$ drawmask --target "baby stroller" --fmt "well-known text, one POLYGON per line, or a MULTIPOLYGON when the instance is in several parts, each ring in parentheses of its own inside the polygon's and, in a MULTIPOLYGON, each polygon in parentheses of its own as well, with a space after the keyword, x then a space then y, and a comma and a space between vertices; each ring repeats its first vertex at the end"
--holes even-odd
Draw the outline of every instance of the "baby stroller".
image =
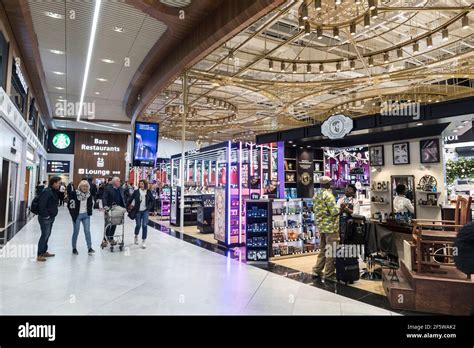
POLYGON ((124 245, 124 232, 125 228, 124 224, 125 220, 126 209, 118 205, 114 205, 110 208, 106 207, 104 217, 104 235, 103 240, 101 244, 101 248, 104 249, 110 244, 110 251, 113 252, 114 250, 114 246, 118 245, 120 251, 123 251, 124 245), (122 233, 116 234, 112 237, 106 236, 107 230, 110 226, 119 226, 122 225, 122 233), (112 240, 108 241, 110 237, 112 240))

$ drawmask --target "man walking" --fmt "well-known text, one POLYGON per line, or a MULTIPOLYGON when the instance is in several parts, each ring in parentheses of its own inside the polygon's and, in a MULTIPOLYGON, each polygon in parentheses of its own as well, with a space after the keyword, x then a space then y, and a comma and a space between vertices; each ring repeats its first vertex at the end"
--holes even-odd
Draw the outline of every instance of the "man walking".
MULTIPOLYGON (((111 184, 107 185, 104 189, 103 197, 102 200, 104 209, 110 209, 113 205, 117 205, 126 208, 127 200, 126 200, 123 188, 121 186, 121 182, 119 177, 115 177, 111 179, 111 184)), ((106 232, 107 240, 113 245, 117 244, 116 243, 113 237, 115 233, 116 226, 112 225, 107 227, 106 232)))
POLYGON ((335 261, 334 256, 339 238, 338 229, 339 231, 339 215, 340 209, 337 207, 335 198, 330 188, 331 177, 324 176, 319 178, 321 189, 314 197, 314 203, 313 207, 315 215, 315 222, 320 234, 320 249, 315 267, 313 267, 313 277, 320 277, 324 276, 324 279, 335 280, 335 261))
POLYGON ((42 262, 46 261, 46 258, 56 256, 53 254, 48 252, 48 242, 52 229, 55 218, 58 212, 58 203, 59 201, 58 196, 59 188, 61 184, 61 177, 52 177, 49 181, 49 186, 43 190, 39 197, 38 212, 38 220, 40 225, 41 235, 38 245, 37 260, 42 262))

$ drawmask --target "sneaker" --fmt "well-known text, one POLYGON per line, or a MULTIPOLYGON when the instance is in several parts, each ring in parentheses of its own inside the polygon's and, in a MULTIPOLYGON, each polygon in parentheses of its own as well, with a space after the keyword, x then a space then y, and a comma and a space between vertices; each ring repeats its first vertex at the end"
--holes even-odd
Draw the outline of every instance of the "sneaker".
POLYGON ((45 257, 41 255, 38 255, 36 260, 40 262, 45 262, 47 260, 46 257, 45 257))
POLYGON ((88 254, 91 255, 92 255, 96 252, 91 248, 88 249, 88 254))
POLYGON ((134 240, 134 244, 137 245, 138 245, 138 237, 139 236, 135 235, 134 240))
POLYGON ((78 255, 78 252, 76 248, 73 248, 72 252, 74 255, 78 255))
POLYGON ((144 239, 142 242, 142 249, 145 249, 146 247, 146 243, 144 239))
POLYGON ((48 252, 46 252, 42 255, 45 257, 53 257, 56 255, 48 252))

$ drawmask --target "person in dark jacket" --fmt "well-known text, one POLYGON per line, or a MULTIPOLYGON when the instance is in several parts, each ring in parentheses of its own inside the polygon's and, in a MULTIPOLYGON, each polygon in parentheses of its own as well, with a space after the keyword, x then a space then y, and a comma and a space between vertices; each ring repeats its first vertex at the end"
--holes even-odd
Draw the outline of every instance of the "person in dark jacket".
POLYGON ((46 181, 43 181, 43 183, 37 182, 37 186, 35 188, 35 195, 38 196, 43 192, 46 186, 46 181))
POLYGON ((153 196, 151 192, 148 188, 147 180, 140 180, 138 189, 134 191, 132 195, 128 205, 132 213, 135 217, 136 224, 135 231, 135 244, 139 245, 138 244, 138 237, 140 230, 140 226, 142 229, 142 248, 146 249, 147 228, 149 213, 153 208, 154 204, 154 200, 153 196))
POLYGON ((73 182, 71 181, 67 186, 66 191, 68 196, 69 196, 71 192, 75 190, 75 188, 73 182))
POLYGON ((52 229, 55 218, 58 212, 58 191, 61 184, 61 177, 52 177, 49 182, 49 186, 40 194, 39 198, 38 219, 41 231, 41 236, 38 243, 37 257, 37 261, 46 261, 46 258, 56 256, 53 254, 48 252, 48 242, 52 229))
MULTIPOLYGON (((123 188, 121 186, 121 182, 119 177, 115 177, 111 180, 111 184, 107 185, 104 189, 102 200, 104 210, 105 209, 110 209, 114 205, 118 205, 125 208, 127 201, 125 197, 123 188)), ((113 238, 114 234, 115 234, 116 226, 112 225, 107 227, 106 234, 108 241, 113 245, 117 244, 113 238)))
POLYGON ((77 246, 77 240, 81 223, 83 224, 85 237, 88 249, 88 254, 92 256, 95 252, 92 248, 90 228, 90 217, 92 214, 93 204, 93 200, 88 181, 82 180, 79 184, 77 190, 71 192, 68 203, 68 207, 73 223, 74 230, 73 228, 72 242, 73 254, 78 255, 77 246))

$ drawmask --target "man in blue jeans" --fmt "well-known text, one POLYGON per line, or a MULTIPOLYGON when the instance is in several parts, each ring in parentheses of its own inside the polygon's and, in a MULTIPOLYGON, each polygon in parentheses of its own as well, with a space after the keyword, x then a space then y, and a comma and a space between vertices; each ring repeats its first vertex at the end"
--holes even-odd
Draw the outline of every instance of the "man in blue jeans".
POLYGON ((41 194, 39 198, 38 219, 40 225, 41 235, 38 245, 37 260, 43 262, 48 259, 46 258, 56 256, 53 254, 48 252, 48 242, 52 229, 53 224, 58 212, 58 204, 59 200, 58 196, 59 188, 61 184, 61 178, 57 177, 52 177, 49 181, 49 185, 41 194))

